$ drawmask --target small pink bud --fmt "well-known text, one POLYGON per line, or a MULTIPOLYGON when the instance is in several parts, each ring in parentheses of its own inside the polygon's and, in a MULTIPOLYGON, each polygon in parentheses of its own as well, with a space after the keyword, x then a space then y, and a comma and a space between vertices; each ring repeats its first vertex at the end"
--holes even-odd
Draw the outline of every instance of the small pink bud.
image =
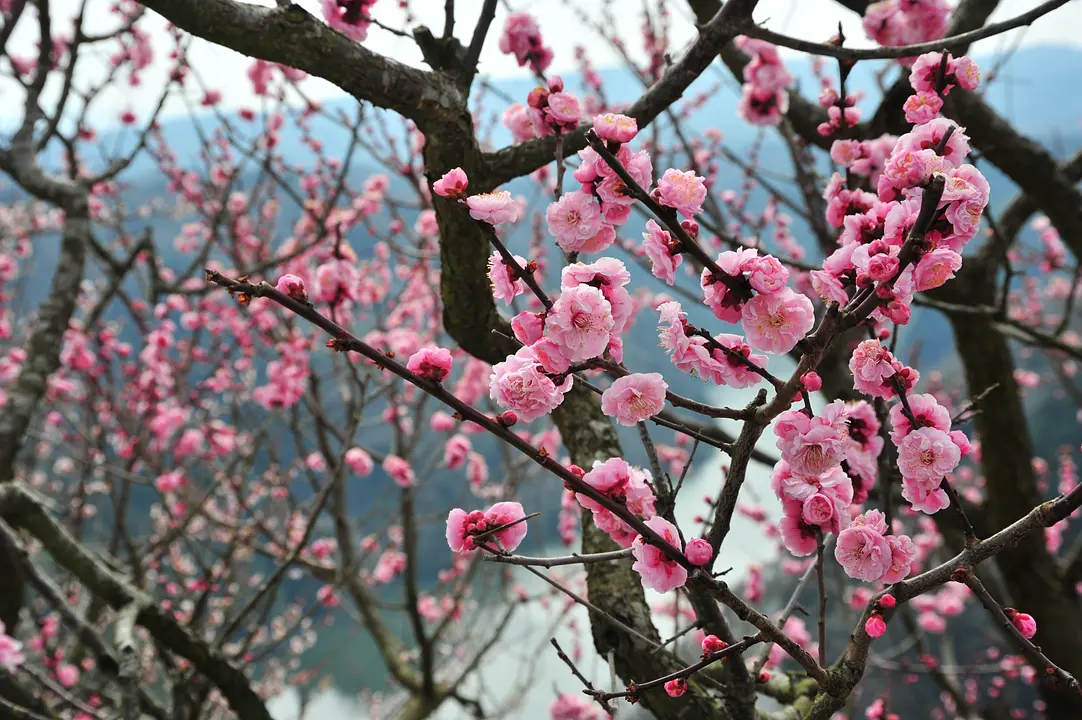
POLYGON ((587 473, 580 467, 574 464, 568 466, 569 472, 579 478, 583 478, 587 473))
POLYGON ((703 566, 710 562, 713 552, 709 543, 705 540, 701 538, 695 538, 688 541, 685 552, 688 561, 697 566, 703 566))
POLYGON ((891 609, 895 607, 897 603, 896 598, 891 594, 886 594, 879 599, 878 603, 882 608, 887 609, 891 609))
POLYGON ((865 625, 865 631, 871 638, 879 638, 886 632, 886 624, 881 615, 877 614, 873 614, 868 620, 865 625))
POLYGON ((822 388, 822 378, 814 371, 808 371, 801 376, 801 381, 805 389, 810 392, 816 392, 822 388))
POLYGON ((554 93, 558 92, 562 92, 564 89, 564 84, 560 76, 556 75, 549 78, 548 83, 549 90, 554 93))
POLYGON ((771 677, 770 672, 764 670, 759 673, 758 678, 758 682, 762 684, 768 683, 771 677))
POLYGON ((499 424, 505 427, 510 427, 516 424, 518 420, 517 414, 514 411, 508 410, 501 413, 498 417, 499 424))
POLYGON ((1012 608, 1005 608, 1004 611, 1008 618, 1023 637, 1030 639, 1036 634, 1037 626, 1035 619, 1030 615, 1026 613, 1020 612, 1012 608))
POLYGON ((697 239, 700 229, 698 223, 690 219, 686 219, 681 221, 680 225, 692 239, 697 239))
POLYGON ((702 641, 701 646, 704 657, 719 652, 729 646, 727 643, 714 635, 707 635, 702 641))
POLYGON ((949 432, 949 437, 958 448, 960 452, 960 456, 964 458, 971 454, 973 450, 973 447, 965 433, 959 430, 949 432))
POLYGON ((675 698, 683 695, 687 689, 687 684, 686 680, 682 678, 678 678, 665 683, 664 687, 668 695, 675 698))

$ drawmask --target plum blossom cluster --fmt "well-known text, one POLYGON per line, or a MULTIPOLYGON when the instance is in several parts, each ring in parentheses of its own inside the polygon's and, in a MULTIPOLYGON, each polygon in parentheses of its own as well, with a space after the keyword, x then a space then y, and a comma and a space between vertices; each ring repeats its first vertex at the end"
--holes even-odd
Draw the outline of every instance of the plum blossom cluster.
MULTIPOLYGON (((652 520, 656 515, 655 504, 656 499, 649 483, 651 479, 650 473, 630 465, 623 459, 618 457, 596 462, 588 473, 575 466, 570 467, 572 472, 581 476, 584 482, 613 501, 626 507, 628 511, 646 521, 652 520)), ((579 504, 592 513, 594 524, 608 535, 620 546, 626 548, 631 547, 638 534, 622 520, 595 500, 581 494, 575 494, 579 504)))
MULTIPOLYGON (((961 267, 963 248, 977 234, 989 194, 989 184, 975 167, 962 162, 970 150, 966 133, 946 119, 927 114, 918 117, 922 122, 896 140, 881 168, 868 164, 864 146, 844 140, 835 141, 832 156, 844 159, 854 173, 858 161, 876 187, 876 193, 850 188, 842 177, 835 173, 823 195, 827 201, 826 220, 836 227, 842 227, 838 248, 824 261, 823 268, 811 272, 812 287, 825 301, 846 304, 858 292, 872 288, 881 301, 872 314, 874 320, 904 324, 909 322, 913 293, 940 287, 961 267), (903 268, 899 256, 920 212, 925 187, 936 175, 942 176, 945 188, 931 223, 916 247, 917 261, 903 268)), ((954 61, 959 76, 972 77, 968 57, 954 61)), ((936 63, 922 62, 921 68, 936 63)))
POLYGON ((540 30, 532 16, 525 12, 513 12, 508 15, 499 43, 500 52, 514 55, 519 66, 529 66, 534 73, 540 74, 552 63, 553 52, 543 44, 540 30))
POLYGON ((875 463, 884 445, 879 433, 880 425, 873 409, 865 400, 849 403, 834 400, 817 416, 811 416, 807 410, 791 410, 780 415, 774 429, 782 459, 775 467, 772 477, 772 488, 781 501, 784 515, 780 523, 781 538, 787 549, 798 557, 813 554, 824 535, 831 533, 841 535, 851 526, 852 508, 864 502, 875 477, 875 463))
POLYGON ((744 83, 737 110, 741 118, 753 125, 776 125, 788 110, 789 96, 786 88, 793 83, 793 78, 784 65, 776 46, 764 41, 740 35, 736 40, 737 46, 752 58, 743 68, 744 83))
POLYGON ((899 403, 890 409, 891 440, 898 448, 898 468, 902 476, 902 495, 915 509, 931 515, 949 506, 950 500, 942 485, 946 477, 956 469, 962 457, 969 454, 972 449, 967 437, 960 431, 951 431, 951 414, 930 393, 907 396, 905 404, 899 403))
POLYGON ((943 99, 956 86, 969 91, 976 90, 980 83, 980 71, 976 63, 966 55, 955 59, 948 53, 939 53, 933 52, 921 55, 915 61, 911 69, 909 80, 915 94, 909 97, 903 106, 907 121, 915 125, 924 124, 937 117, 943 105, 943 99))
POLYGON ((868 5, 864 15, 863 24, 868 38, 884 46, 894 47, 937 40, 945 36, 949 23, 950 5, 944 0, 883 0, 868 5))
POLYGON ((810 331, 814 323, 814 312, 811 300, 787 286, 791 272, 775 257, 768 254, 760 255, 754 247, 722 252, 715 262, 723 277, 705 267, 700 278, 705 303, 718 318, 726 322, 741 323, 748 344, 751 348, 773 354, 784 354, 793 349, 810 331))
MULTIPOLYGON (((561 277, 561 293, 548 311, 537 313, 526 311, 513 318, 512 326, 516 339, 524 346, 515 354, 495 366, 490 377, 490 395, 500 406, 513 411, 524 421, 533 420, 557 408, 571 385, 570 365, 607 355, 619 362, 623 356, 621 336, 631 320, 634 303, 626 288, 631 276, 621 261, 606 257, 591 264, 577 263, 564 267, 561 277)), ((625 401, 625 419, 642 418, 656 413, 658 378, 632 378, 615 391, 625 401)))
POLYGON ((835 558, 849 577, 867 582, 896 583, 908 576, 913 568, 917 553, 917 549, 911 538, 905 535, 890 534, 884 515, 879 510, 870 510, 855 517, 849 525, 838 534, 835 550, 835 558))
POLYGON ((451 550, 457 553, 471 553, 481 548, 475 542, 476 537, 481 544, 512 552, 519 546, 527 533, 526 515, 521 504, 517 502, 498 502, 485 511, 478 510, 467 512, 459 508, 452 509, 449 513, 446 526, 446 539, 451 550))
MULTIPOLYGON (((547 226, 560 248, 566 252, 600 253, 611 246, 616 237, 615 228, 626 223, 635 200, 622 180, 608 163, 589 147, 579 151, 580 165, 572 174, 581 189, 565 193, 546 209, 547 226)), ((611 144, 619 144, 614 154, 633 179, 643 188, 652 185, 653 167, 649 155, 644 151, 633 152, 627 144, 638 133, 634 119, 620 115, 608 114, 595 117, 593 123, 595 132, 611 144)))
POLYGON ((716 384, 739 388, 751 387, 762 379, 750 366, 766 369, 768 356, 754 353, 739 335, 725 333, 710 337, 690 325, 679 302, 669 301, 658 306, 660 346, 668 353, 675 367, 680 370, 716 384))

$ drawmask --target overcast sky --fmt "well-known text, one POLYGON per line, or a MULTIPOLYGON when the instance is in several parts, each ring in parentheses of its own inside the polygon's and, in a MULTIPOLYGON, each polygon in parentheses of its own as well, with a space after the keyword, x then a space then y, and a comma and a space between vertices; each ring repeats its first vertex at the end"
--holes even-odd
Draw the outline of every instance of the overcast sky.
MULTIPOLYGON (((509 0, 512 8, 527 10, 538 20, 546 44, 554 50, 555 58, 549 73, 573 72, 575 48, 586 47, 597 69, 621 65, 621 58, 599 38, 592 24, 602 23, 602 0, 509 0), (584 23, 575 13, 585 13, 590 19, 584 23)), ((809 40, 822 41, 833 35, 840 20, 851 45, 869 45, 857 15, 832 0, 760 0, 754 18, 772 29, 809 40)), ((253 98, 246 72, 252 61, 232 51, 201 41, 194 41, 191 52, 192 63, 209 86, 223 92, 225 105, 232 107, 251 105, 253 98)), ((1020 39, 1022 44, 1082 44, 1078 31, 1082 24, 1082 2, 1071 2, 1030 26, 978 44, 978 50, 992 52, 1020 39)), ((155 105, 165 71, 163 62, 159 62, 157 72, 148 74, 139 88, 117 87, 102 97, 96 122, 104 123, 129 107, 143 116, 155 105)), ((482 72, 496 78, 529 76, 527 72, 498 50, 498 38, 508 11, 502 1, 480 61, 482 72)), ((622 0, 614 5, 622 9, 603 24, 616 27, 632 56, 641 57, 641 3, 622 0)), ((372 26, 365 47, 419 67, 422 59, 413 41, 372 26)), ((670 1, 673 31, 672 49, 675 55, 695 37, 691 12, 683 2, 670 1)), ((442 33, 444 4, 441 0, 412 0, 416 21, 442 33)), ((482 0, 458 0, 456 34, 467 42, 482 4, 482 0)), ((36 38, 35 23, 27 16, 20 24, 10 44, 13 53, 31 56, 36 38)), ((390 27, 408 29, 397 0, 379 0, 373 16, 390 27)), ((992 22, 1006 20, 1040 4, 1039 0, 1004 0, 992 17, 992 22)), ((158 17, 150 26, 159 59, 171 49, 164 22, 158 17)), ((73 18, 78 0, 52 0, 54 28, 65 26, 57 18, 73 18)), ((317 97, 330 97, 341 93, 337 88, 316 78, 305 84, 306 92, 317 97)), ((114 26, 115 20, 108 12, 91 12, 90 32, 102 32, 114 26)), ((321 18, 319 0, 299 0, 301 4, 321 18)), ((185 109, 180 102, 171 103, 168 115, 185 109)), ((95 62, 91 59, 81 73, 94 73, 95 62)), ((3 102, 0 117, 11 117, 8 104, 3 102)), ((7 96, 11 85, 0 86, 0 92, 7 96)), ((273 0, 256 0, 269 5, 273 0)), ((654 8, 659 0, 649 0, 654 8)), ((101 0, 101 10, 108 6, 101 0)))

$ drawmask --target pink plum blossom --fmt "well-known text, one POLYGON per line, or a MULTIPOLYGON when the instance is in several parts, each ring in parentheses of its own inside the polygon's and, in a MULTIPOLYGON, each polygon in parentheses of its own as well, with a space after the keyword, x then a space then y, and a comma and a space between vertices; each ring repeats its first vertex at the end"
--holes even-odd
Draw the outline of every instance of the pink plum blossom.
POLYGON ((344 460, 354 474, 361 477, 369 475, 374 468, 374 463, 370 455, 363 449, 359 447, 352 447, 345 453, 344 460))
POLYGON ((702 204, 707 194, 705 179, 697 175, 692 171, 682 172, 671 168, 666 170, 658 182, 657 189, 658 199, 661 204, 673 208, 686 217, 690 217, 702 211, 702 204))
POLYGON ((588 285, 578 285, 564 290, 554 303, 546 319, 545 336, 551 338, 571 362, 579 362, 600 356, 608 345, 614 324, 612 306, 600 290, 588 285))
POLYGON ((449 171, 433 184, 433 191, 438 195, 446 198, 455 199, 463 197, 469 182, 466 173, 460 168, 456 167, 449 171))
POLYGON ((814 323, 814 312, 811 302, 807 297, 788 288, 783 288, 780 292, 765 294, 760 293, 744 304, 741 314, 741 322, 746 334, 748 344, 753 348, 776 354, 788 353, 811 330, 814 323))
POLYGON ((638 132, 638 127, 635 119, 627 116, 611 112, 597 115, 593 119, 593 129, 601 139, 621 143, 626 143, 633 139, 638 132))
POLYGON ((655 277, 664 281, 670 286, 674 284, 676 268, 680 266, 683 260, 680 250, 680 242, 674 240, 669 232, 663 229, 651 218, 646 225, 646 230, 643 234, 643 248, 651 263, 651 268, 655 277))
POLYGON ((960 452, 958 447, 945 432, 933 427, 923 427, 908 433, 899 447, 898 467, 903 477, 911 478, 919 482, 936 485, 948 474, 956 468, 960 460, 960 452))
MULTIPOLYGON (((632 553, 635 559, 632 568, 641 575, 643 586, 663 594, 684 585, 688 576, 687 570, 677 562, 669 557, 660 549, 645 542, 640 535, 632 545, 632 553)), ((675 527, 659 515, 645 521, 646 525, 677 550, 681 550, 681 540, 675 527)))
POLYGON ((422 378, 431 382, 440 383, 450 374, 452 363, 451 353, 445 348, 430 346, 422 348, 410 356, 407 362, 407 369, 422 378))
MULTIPOLYGON (((493 289, 493 297, 498 300, 502 300, 509 305, 513 298, 525 292, 527 287, 524 281, 519 277, 515 268, 505 263, 499 252, 494 252, 489 259, 489 275, 490 283, 493 289)), ((519 267, 524 269, 528 266, 525 259, 516 255, 514 258, 519 267)))
POLYGON ((612 384, 602 395, 601 402, 602 411, 607 415, 614 418, 622 425, 631 426, 661 412, 664 407, 668 385, 659 373, 637 373, 618 378, 612 384))
POLYGON ((449 513, 446 526, 446 538, 451 551, 461 553, 469 553, 478 549, 473 540, 475 536, 519 520, 512 526, 486 536, 481 542, 492 547, 499 548, 512 552, 518 547, 527 534, 527 523, 521 520, 526 516, 521 504, 517 502, 500 502, 493 505, 486 511, 473 511, 468 513, 460 508, 454 508, 449 513))
POLYGON ((549 205, 546 211, 546 218, 549 231, 555 238, 560 248, 566 252, 576 252, 583 251, 586 244, 601 231, 603 220, 600 207, 596 199, 582 191, 574 191, 565 194, 557 201, 549 205))
POLYGON ((415 484, 415 475, 409 462, 401 457, 394 455, 388 455, 384 460, 382 466, 384 470, 400 487, 407 488, 415 484))
POLYGON ((516 222, 519 218, 520 210, 519 204, 513 199, 509 191, 496 191, 477 195, 469 196, 466 201, 472 218, 493 225, 516 222))
POLYGON ((687 542, 685 549, 685 556, 693 565, 700 566, 704 566, 708 564, 712 558, 713 552, 711 546, 705 539, 699 538, 693 538, 687 542))
POLYGON ((514 411, 522 422, 529 422, 550 412, 561 404, 565 393, 572 387, 573 375, 567 375, 559 385, 545 374, 535 351, 525 346, 504 361, 493 366, 490 378, 490 396, 499 406, 514 411))
POLYGON ((891 548, 883 533, 873 524, 860 523, 854 520, 853 524, 839 532, 835 549, 835 557, 849 577, 867 582, 877 581, 891 569, 892 555, 891 548))
POLYGON ((299 301, 307 302, 308 298, 303 281, 300 277, 290 274, 284 274, 278 279, 275 289, 285 295, 299 301))

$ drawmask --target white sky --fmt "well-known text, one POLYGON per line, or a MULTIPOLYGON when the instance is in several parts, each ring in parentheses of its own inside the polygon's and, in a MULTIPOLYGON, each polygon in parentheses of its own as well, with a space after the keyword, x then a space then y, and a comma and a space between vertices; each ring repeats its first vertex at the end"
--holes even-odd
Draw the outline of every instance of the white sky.
MULTIPOLYGON (((606 3, 601 0, 510 0, 511 7, 531 12, 540 25, 545 42, 556 54, 549 74, 575 71, 575 47, 585 46, 597 69, 621 65, 620 56, 598 37, 591 24, 582 22, 568 6, 588 15, 595 23, 600 21, 606 3)), ((852 46, 869 46, 857 15, 832 0, 760 0, 754 18, 773 30, 820 42, 833 35, 840 20, 852 46)), ((210 86, 223 92, 225 107, 252 106, 253 98, 246 72, 252 60, 232 51, 203 41, 195 41, 190 52, 192 64, 210 86)), ((1082 2, 1071 2, 1026 28, 979 43, 976 50, 988 52, 1007 47, 1018 38, 1022 44, 1082 45, 1082 2)), ((121 86, 102 95, 96 121, 106 125, 123 109, 132 108, 142 117, 156 104, 165 71, 160 61, 155 72, 149 73, 140 87, 121 86)), ((492 77, 528 77, 528 72, 498 50, 498 41, 507 12, 502 1, 481 57, 481 71, 492 77)), ((641 58, 641 4, 632 0, 618 0, 612 5, 621 9, 604 24, 614 25, 633 57, 641 58)), ((365 47, 420 67, 421 55, 412 41, 372 26, 365 47)), ((696 36, 691 13, 683 2, 670 0, 664 4, 671 8, 673 33, 672 49, 675 55, 696 36)), ((427 24, 437 35, 443 31, 444 0, 412 0, 413 11, 419 24, 427 24)), ((467 44, 483 0, 457 0, 456 35, 467 44)), ((37 36, 29 10, 9 44, 14 53, 32 56, 37 36)), ((375 18, 390 26, 405 30, 404 16, 396 0, 379 0, 374 12, 375 18)), ((107 30, 115 25, 104 0, 90 0, 90 32, 107 30)), ((1040 4, 1039 0, 1003 0, 991 21, 1006 20, 1040 4)), ((172 49, 163 22, 157 16, 151 26, 155 51, 159 58, 172 49)), ((306 93, 324 98, 341 94, 338 89, 314 77, 305 83, 306 93)), ((73 17, 78 0, 53 0, 53 18, 73 17)), ((300 4, 321 18, 319 0, 300 0, 300 4)), ((0 101, 0 118, 12 119, 12 104, 0 101)), ((12 98, 11 84, 0 84, 0 97, 12 98)), ((166 116, 184 110, 180 102, 170 103, 166 116)), ((84 74, 91 74, 94 61, 90 61, 84 74)), ((272 0, 257 0, 261 4, 271 4, 272 0)))

